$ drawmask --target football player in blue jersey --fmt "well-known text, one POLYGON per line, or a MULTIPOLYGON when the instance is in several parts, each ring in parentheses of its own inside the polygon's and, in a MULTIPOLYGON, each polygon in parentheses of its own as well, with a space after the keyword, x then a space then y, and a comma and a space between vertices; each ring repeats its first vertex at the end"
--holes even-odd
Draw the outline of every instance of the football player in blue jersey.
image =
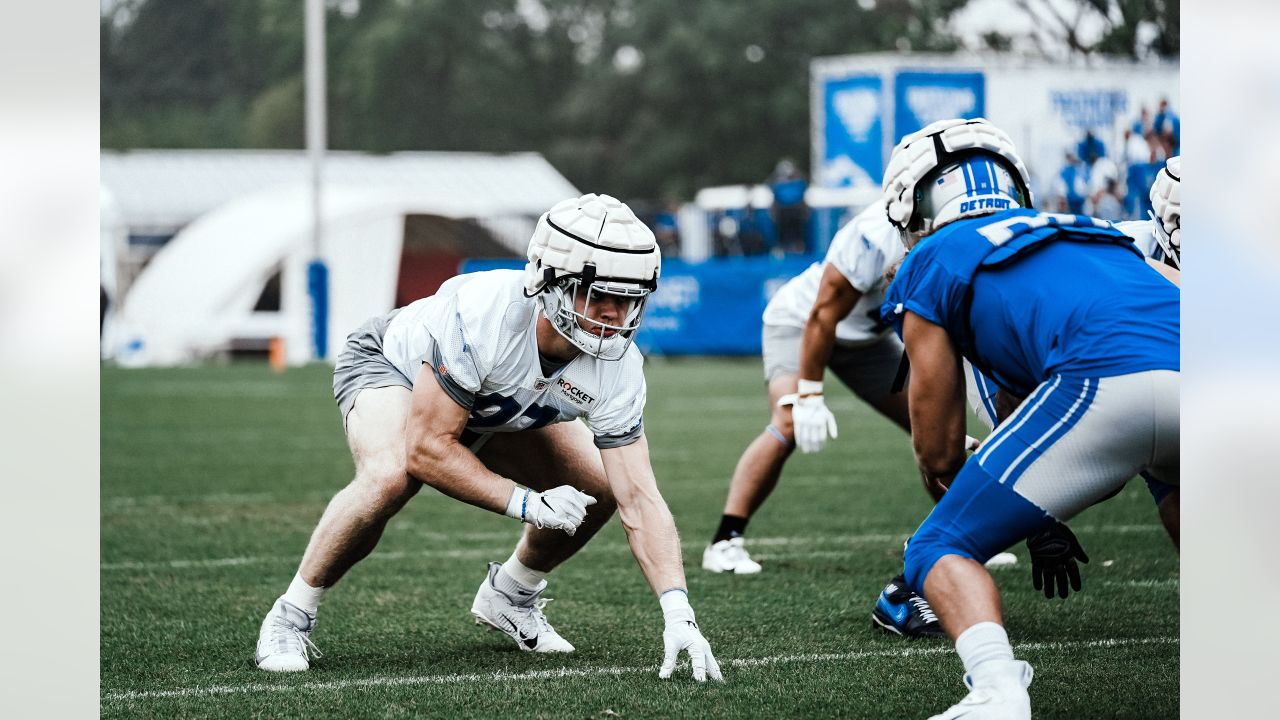
POLYGON ((914 450, 923 475, 949 490, 910 539, 905 555, 906 580, 928 599, 964 662, 969 696, 936 718, 1030 718, 1031 666, 1015 658, 1002 622, 1000 595, 982 562, 1015 543, 1055 527, 1114 492, 1140 471, 1175 487, 1179 482, 1179 289, 1148 265, 1130 238, 1103 221, 1081 216, 1040 213, 1032 210, 1027 171, 1006 134, 984 119, 940 121, 902 139, 891 156, 884 183, 888 218, 899 228, 909 251, 889 289, 881 312, 901 333, 912 370, 908 390, 914 450), (969 458, 962 451, 965 400, 962 358, 1023 402, 969 458))

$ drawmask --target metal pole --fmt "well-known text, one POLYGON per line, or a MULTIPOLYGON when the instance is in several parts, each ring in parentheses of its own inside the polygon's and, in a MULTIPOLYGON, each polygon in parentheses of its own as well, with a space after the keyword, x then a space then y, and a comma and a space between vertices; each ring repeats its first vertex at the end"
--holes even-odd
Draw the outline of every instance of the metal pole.
POLYGON ((311 303, 312 357, 317 360, 324 359, 327 348, 328 297, 328 273, 322 257, 322 167, 327 144, 326 117, 325 14, 324 0, 306 0, 305 33, 306 142, 310 169, 311 207, 311 259, 307 267, 307 285, 311 303))

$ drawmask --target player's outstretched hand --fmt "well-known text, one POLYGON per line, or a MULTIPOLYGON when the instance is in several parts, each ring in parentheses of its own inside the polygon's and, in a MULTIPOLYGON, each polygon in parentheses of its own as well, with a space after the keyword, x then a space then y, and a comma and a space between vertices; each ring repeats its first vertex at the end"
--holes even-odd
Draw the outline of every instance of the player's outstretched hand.
POLYGON ((542 493, 530 491, 524 514, 525 521, 541 529, 546 528, 562 530, 572 536, 584 520, 588 506, 595 504, 597 500, 569 485, 563 485, 542 493))
POLYGON ((663 679, 671 678, 681 651, 687 651, 691 662, 694 680, 702 683, 708 678, 717 681, 723 681, 723 675, 708 643, 702 635, 695 622, 691 620, 673 623, 668 622, 663 634, 664 648, 664 660, 659 672, 659 677, 663 679))
POLYGON ((1081 591, 1082 583, 1077 561, 1088 563, 1089 559, 1073 532, 1063 523, 1055 523, 1050 528, 1027 539, 1027 547, 1031 557, 1034 589, 1043 590, 1046 598, 1053 598, 1055 590, 1060 598, 1068 597, 1068 580, 1073 591, 1081 591))
POLYGON ((816 453, 823 449, 828 435, 833 439, 838 436, 836 421, 833 415, 827 407, 821 394, 798 397, 792 408, 792 418, 796 445, 804 453, 816 453))
POLYGON ((662 599, 666 624, 663 635, 664 647, 664 660, 659 671, 659 678, 668 679, 673 675, 680 652, 688 652, 694 679, 699 682, 705 682, 707 678, 717 681, 723 681, 723 675, 708 643, 701 633, 695 620, 693 611, 682 591, 665 593, 662 599))

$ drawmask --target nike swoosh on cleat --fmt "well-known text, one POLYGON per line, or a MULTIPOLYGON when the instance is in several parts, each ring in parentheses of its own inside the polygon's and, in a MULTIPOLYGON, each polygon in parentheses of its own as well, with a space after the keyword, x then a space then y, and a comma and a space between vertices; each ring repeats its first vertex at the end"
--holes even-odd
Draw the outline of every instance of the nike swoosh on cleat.
POLYGON ((534 649, 538 643, 538 635, 531 638, 527 638, 523 640, 523 644, 530 649, 534 649))
POLYGON ((531 648, 536 645, 538 637, 537 635, 530 637, 523 633, 507 616, 503 615, 502 618, 512 629, 519 637, 527 645, 531 648), (531 640, 533 644, 529 644, 531 640))

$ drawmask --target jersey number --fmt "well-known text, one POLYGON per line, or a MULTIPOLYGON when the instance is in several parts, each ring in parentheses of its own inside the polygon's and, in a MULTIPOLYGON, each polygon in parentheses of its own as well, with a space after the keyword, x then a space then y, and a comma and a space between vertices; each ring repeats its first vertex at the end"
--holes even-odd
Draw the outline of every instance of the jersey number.
MULTIPOLYGON (((1080 216, 1057 213, 1038 213, 1033 215, 1010 217, 984 226, 978 229, 979 233, 985 237, 989 242, 998 247, 1004 244, 1014 237, 1013 227, 1025 226, 1029 229, 1037 229, 1051 224, 1062 225, 1076 225, 1080 216)), ((1106 228, 1110 223, 1092 218, 1088 218, 1096 225, 1106 228)))
POLYGON ((491 395, 477 396, 471 414, 471 418, 467 424, 468 428, 477 429, 498 427, 507 424, 519 415, 529 421, 520 423, 522 430, 537 429, 553 422, 559 416, 559 411, 555 408, 539 405, 535 403, 522 411, 519 403, 513 398, 496 393, 491 395))

